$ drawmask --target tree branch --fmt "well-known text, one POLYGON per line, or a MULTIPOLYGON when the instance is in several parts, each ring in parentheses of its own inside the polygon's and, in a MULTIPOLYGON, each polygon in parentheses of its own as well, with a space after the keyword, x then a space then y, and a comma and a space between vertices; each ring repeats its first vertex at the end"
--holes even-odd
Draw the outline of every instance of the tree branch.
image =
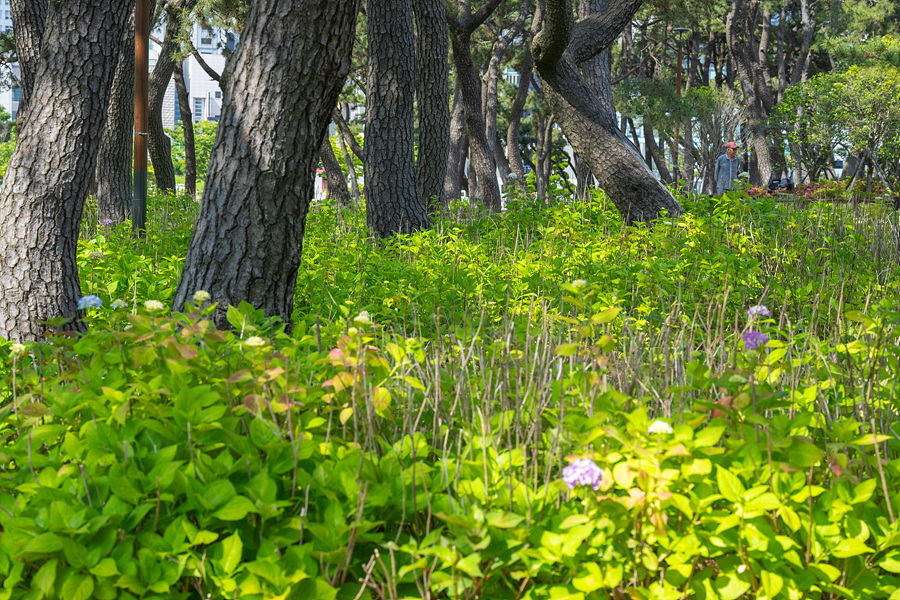
POLYGON ((623 30, 631 21, 634 15, 643 3, 643 0, 621 0, 608 4, 606 9, 579 22, 575 27, 568 49, 577 66, 604 51, 616 40, 623 30))

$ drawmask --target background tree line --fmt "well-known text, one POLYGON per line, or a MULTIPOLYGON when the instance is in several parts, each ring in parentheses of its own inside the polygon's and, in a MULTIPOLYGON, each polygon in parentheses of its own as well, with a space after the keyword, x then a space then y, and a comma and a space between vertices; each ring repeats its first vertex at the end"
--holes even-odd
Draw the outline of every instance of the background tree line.
MULTIPOLYGON (((857 98, 848 82, 857 82, 877 108, 880 90, 890 93, 899 55, 893 37, 900 3, 861 0, 769 2, 758 0, 607 1, 588 0, 386 0, 379 2, 304 0, 158 0, 151 5, 152 22, 165 25, 161 55, 151 75, 149 146, 158 191, 175 191, 172 141, 161 126, 162 99, 171 79, 183 91, 182 61, 198 54, 186 32, 196 21, 236 32, 240 40, 221 74, 207 69, 223 88, 223 112, 210 153, 202 203, 174 304, 179 309, 196 290, 207 290, 223 309, 242 300, 289 321, 315 170, 321 160, 337 200, 348 207, 361 198, 357 168, 361 164, 368 223, 373 235, 384 237, 428 227, 434 214, 463 193, 500 212, 504 187, 533 191, 543 198, 554 179, 580 198, 598 186, 630 223, 682 212, 666 185, 678 176, 712 190, 711 165, 726 139, 741 139, 752 182, 761 183, 793 166, 799 175, 828 172, 828 144, 809 131, 822 113, 863 117, 861 106, 830 113, 811 91, 832 74, 841 74, 844 98, 857 98), (354 134, 347 104, 365 103, 364 145, 354 134), (866 86, 874 68, 885 85, 866 86), (333 147, 326 134, 332 121, 338 134, 333 147), (504 80, 509 68, 518 84, 504 80)), ((22 100, 16 125, 17 140, 0 194, 0 258, 0 334, 15 339, 39 336, 49 319, 76 317, 80 287, 73 257, 86 196, 95 193, 101 219, 125 220, 131 206, 131 149, 134 65, 134 0, 75 0, 69 3, 11 0, 22 100)), ((889 168, 898 133, 889 126, 867 138, 864 116, 853 130, 843 120, 832 137, 867 159, 871 169, 889 168)), ((197 146, 186 94, 179 93, 182 137, 174 144, 183 161, 188 192, 197 187, 197 146)))

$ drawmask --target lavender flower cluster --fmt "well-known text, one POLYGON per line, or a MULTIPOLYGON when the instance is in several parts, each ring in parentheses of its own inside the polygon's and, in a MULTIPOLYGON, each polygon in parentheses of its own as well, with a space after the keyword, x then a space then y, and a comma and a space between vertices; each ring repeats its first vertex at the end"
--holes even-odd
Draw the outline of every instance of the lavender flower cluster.
POLYGON ((603 470, 590 459, 584 458, 577 460, 563 469, 563 479, 570 489, 574 489, 580 486, 590 487, 598 491, 603 481, 603 470))

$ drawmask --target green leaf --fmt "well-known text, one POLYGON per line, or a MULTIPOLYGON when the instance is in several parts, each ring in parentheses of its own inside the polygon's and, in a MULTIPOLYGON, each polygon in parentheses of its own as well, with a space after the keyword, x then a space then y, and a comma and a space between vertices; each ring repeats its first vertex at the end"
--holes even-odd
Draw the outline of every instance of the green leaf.
POLYGON ((737 477, 724 467, 719 466, 717 469, 717 482, 720 494, 727 500, 734 503, 740 502, 745 494, 745 488, 737 477))
POLYGON ((573 579, 572 582, 575 588, 581 592, 590 593, 602 588, 604 585, 604 577, 598 565, 592 562, 586 562, 583 566, 587 573, 573 579))
POLYGON ((52 590, 56 579, 58 559, 52 559, 43 565, 34 576, 31 583, 31 588, 38 591, 40 597, 47 596, 52 590))
POLYGON ((808 442, 795 441, 788 450, 788 455, 789 461, 792 466, 803 468, 807 468, 819 462, 824 456, 824 451, 813 444, 808 442))
POLYGON ((854 495, 850 502, 853 505, 865 503, 871 499, 876 487, 876 479, 869 479, 854 487, 854 495))
POLYGON ((223 558, 219 561, 219 566, 223 574, 230 576, 241 562, 243 550, 243 544, 239 534, 235 533, 221 542, 223 551, 223 558))
POLYGON ((710 447, 716 445, 721 438, 725 430, 725 426, 709 426, 697 432, 694 443, 694 447, 710 447))
POLYGON ((578 343, 573 342, 557 345, 555 351, 557 355, 566 357, 571 356, 575 354, 579 347, 578 343))
POLYGON ((72 573, 62 587, 61 597, 67 600, 88 600, 92 595, 94 588, 94 582, 92 577, 81 575, 77 573, 72 573))
POLYGON ((511 513, 496 511, 486 514, 486 520, 489 526, 504 529, 508 529, 516 527, 525 520, 525 517, 511 513))
POLYGON ((96 565, 90 569, 90 573, 98 577, 105 578, 112 577, 120 574, 115 560, 111 558, 105 558, 96 565))
POLYGON ((855 538, 848 538, 840 541, 831 551, 831 555, 837 558, 848 558, 873 552, 873 550, 867 546, 861 541, 855 538))
POLYGON ((242 519, 250 512, 256 512, 255 506, 250 500, 243 496, 237 496, 233 497, 221 508, 213 514, 214 517, 225 521, 237 521, 242 519))
POLYGON ((45 533, 37 536, 28 542, 24 550, 27 553, 49 553, 56 552, 62 549, 63 545, 62 541, 56 534, 50 533, 45 533))
POLYGON ((240 331, 244 329, 245 321, 245 317, 238 308, 233 305, 229 305, 227 310, 226 317, 227 320, 235 330, 240 331))

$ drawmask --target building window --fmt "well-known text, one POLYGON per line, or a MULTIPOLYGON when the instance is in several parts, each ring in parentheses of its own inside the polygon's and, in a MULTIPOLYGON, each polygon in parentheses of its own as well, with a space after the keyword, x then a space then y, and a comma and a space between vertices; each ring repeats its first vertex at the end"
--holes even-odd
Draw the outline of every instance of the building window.
POLYGON ((216 99, 220 99, 222 96, 222 92, 220 91, 216 91, 214 95, 214 96, 216 99))
POLYGON ((201 37, 200 41, 201 45, 212 45, 212 31, 207 29, 201 29, 201 37))
POLYGON ((204 98, 194 98, 194 118, 195 122, 203 120, 204 104, 204 98))
POLYGON ((20 102, 21 94, 21 88, 14 88, 13 91, 13 101, 16 102, 20 102))

